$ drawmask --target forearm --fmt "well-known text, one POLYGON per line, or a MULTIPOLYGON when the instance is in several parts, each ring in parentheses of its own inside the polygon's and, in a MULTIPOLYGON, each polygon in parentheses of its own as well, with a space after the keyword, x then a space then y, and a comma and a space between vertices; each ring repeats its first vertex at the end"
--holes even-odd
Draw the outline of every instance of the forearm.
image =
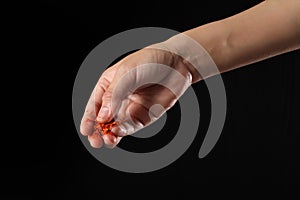
POLYGON ((258 5, 250 9, 229 18, 215 22, 184 32, 187 35, 194 39, 205 48, 212 58, 221 72, 227 71, 280 54, 286 52, 300 48, 300 0, 270 0, 261 3, 258 5))

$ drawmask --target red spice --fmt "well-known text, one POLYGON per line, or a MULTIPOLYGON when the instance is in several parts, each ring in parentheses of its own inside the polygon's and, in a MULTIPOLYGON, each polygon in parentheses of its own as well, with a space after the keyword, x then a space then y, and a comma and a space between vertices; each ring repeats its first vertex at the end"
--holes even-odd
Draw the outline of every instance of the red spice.
POLYGON ((95 129, 95 130, 103 135, 110 134, 114 135, 113 134, 112 131, 111 133, 112 128, 116 126, 117 124, 117 122, 113 120, 110 122, 106 123, 102 123, 96 122, 95 129))

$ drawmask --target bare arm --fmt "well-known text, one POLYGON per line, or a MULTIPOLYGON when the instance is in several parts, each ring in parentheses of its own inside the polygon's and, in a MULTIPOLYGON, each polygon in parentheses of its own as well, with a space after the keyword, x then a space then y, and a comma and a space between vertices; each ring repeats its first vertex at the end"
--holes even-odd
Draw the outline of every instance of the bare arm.
MULTIPOLYGON (((105 71, 101 76, 87 104, 81 125, 81 134, 88 136, 90 142, 93 147, 101 147, 104 143, 113 148, 124 136, 132 134, 160 117, 165 111, 171 107, 191 83, 201 79, 197 70, 201 69, 205 72, 210 72, 212 58, 221 72, 223 72, 286 52, 300 48, 300 0, 267 0, 252 8, 234 16, 190 30, 183 33, 192 38, 201 44, 200 52, 193 52, 191 45, 180 40, 175 36, 168 40, 154 45, 163 49, 145 48, 128 56, 105 71), (115 118, 119 125, 110 131, 114 134, 99 135, 99 130, 94 130, 94 122, 101 123, 109 122, 115 118), (161 83, 156 81, 157 77, 169 84, 170 90, 152 83, 146 87, 135 90, 138 82, 135 80, 150 80, 154 83, 161 83), (149 65, 150 64, 157 63, 165 65, 177 70, 164 71, 157 66, 149 65), (116 101, 115 105, 122 105, 122 109, 117 110, 115 114, 111 103, 116 101), (201 61, 201 65, 195 67, 190 65, 194 60, 201 61), (162 105, 154 112, 149 112, 153 105, 162 105), (177 76, 178 72, 182 73, 184 79, 177 76), (203 46, 209 54, 203 53, 203 46), (167 51, 172 50, 177 56, 167 51), (112 99, 114 91, 114 97, 123 97, 112 99), (116 86, 122 85, 121 89, 116 86), (147 65, 147 68, 140 68, 147 65), (123 80, 122 84, 118 83, 123 80), (181 49, 175 48, 179 46, 181 49), (186 60, 190 62, 182 62, 186 60)), ((216 73, 207 73, 207 77, 216 73)), ((182 40, 183 34, 178 34, 182 40)))
POLYGON ((280 54, 286 52, 300 48, 300 0, 267 0, 243 12, 228 18, 192 29, 184 33, 186 34, 194 39, 202 45, 209 53, 217 65, 220 71, 223 72, 280 54))

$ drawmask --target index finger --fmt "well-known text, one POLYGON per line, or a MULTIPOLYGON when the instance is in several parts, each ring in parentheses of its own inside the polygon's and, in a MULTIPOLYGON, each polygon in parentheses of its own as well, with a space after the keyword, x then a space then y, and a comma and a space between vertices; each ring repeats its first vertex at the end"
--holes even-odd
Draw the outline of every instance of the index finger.
POLYGON ((102 101, 102 97, 104 92, 104 88, 99 85, 101 84, 97 84, 94 89, 90 97, 86 106, 84 114, 81 121, 80 130, 81 134, 87 136, 87 135, 91 135, 93 132, 96 119, 96 117, 100 109, 102 101))

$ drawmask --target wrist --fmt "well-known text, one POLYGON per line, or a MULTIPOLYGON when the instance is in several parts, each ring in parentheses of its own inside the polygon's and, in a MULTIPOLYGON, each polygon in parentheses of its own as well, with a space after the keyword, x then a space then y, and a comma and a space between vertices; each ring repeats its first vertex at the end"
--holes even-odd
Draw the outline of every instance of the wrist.
POLYGON ((174 58, 175 62, 175 68, 178 68, 179 71, 186 70, 192 77, 192 83, 199 81, 206 78, 214 75, 219 74, 218 68, 209 54, 200 44, 190 37, 184 34, 178 34, 165 41, 164 42, 152 45, 149 47, 160 49, 171 52, 174 58))

